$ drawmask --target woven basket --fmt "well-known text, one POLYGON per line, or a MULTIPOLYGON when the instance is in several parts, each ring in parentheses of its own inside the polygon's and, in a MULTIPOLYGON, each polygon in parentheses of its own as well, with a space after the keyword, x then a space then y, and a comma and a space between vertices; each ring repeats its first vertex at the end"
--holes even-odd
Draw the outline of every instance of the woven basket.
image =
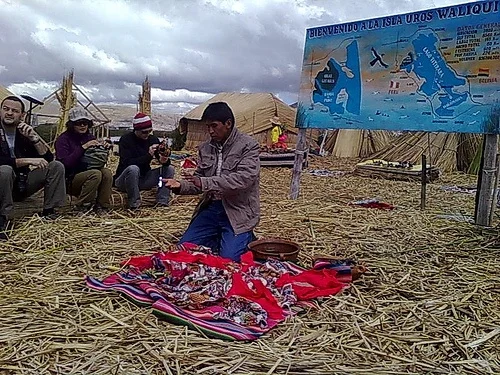
POLYGON ((266 260, 270 258, 274 258, 283 261, 289 261, 296 262, 297 260, 300 249, 299 245, 291 241, 273 238, 264 238, 251 242, 248 246, 252 252, 256 260, 266 260))

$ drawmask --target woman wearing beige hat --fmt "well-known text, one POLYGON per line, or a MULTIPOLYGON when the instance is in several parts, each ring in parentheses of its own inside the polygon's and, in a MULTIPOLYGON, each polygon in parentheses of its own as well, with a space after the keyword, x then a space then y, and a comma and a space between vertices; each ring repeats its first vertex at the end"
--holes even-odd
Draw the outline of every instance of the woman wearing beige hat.
POLYGON ((75 206, 76 211, 87 211, 93 208, 96 211, 105 211, 109 209, 112 189, 112 171, 105 167, 107 160, 109 146, 96 138, 89 130, 93 126, 93 121, 85 109, 76 107, 70 110, 67 130, 60 135, 55 142, 56 158, 65 165, 68 188, 68 193, 76 197, 75 206))

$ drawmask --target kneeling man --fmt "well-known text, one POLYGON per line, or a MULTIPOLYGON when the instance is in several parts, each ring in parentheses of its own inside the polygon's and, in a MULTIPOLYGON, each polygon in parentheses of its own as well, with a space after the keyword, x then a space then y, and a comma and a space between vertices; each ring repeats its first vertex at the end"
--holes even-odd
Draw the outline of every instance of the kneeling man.
POLYGON ((225 102, 216 102, 209 105, 204 111, 201 121, 206 124, 211 140, 199 145, 199 163, 194 175, 181 180, 166 179, 165 184, 179 194, 203 194, 194 214, 191 223, 179 243, 188 242, 209 247, 219 252, 220 256, 238 261, 243 253, 247 250, 247 246, 254 238, 253 230, 259 222, 260 216, 259 186, 260 164, 258 143, 250 136, 240 132, 236 127, 233 112, 225 102))

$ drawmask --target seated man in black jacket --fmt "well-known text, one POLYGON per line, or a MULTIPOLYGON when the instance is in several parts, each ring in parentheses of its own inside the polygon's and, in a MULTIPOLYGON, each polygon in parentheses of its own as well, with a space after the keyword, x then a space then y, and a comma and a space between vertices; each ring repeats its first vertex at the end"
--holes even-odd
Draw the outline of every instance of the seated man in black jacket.
POLYGON ((13 201, 22 200, 44 187, 44 200, 42 216, 53 219, 56 215, 54 209, 64 204, 66 197, 64 167, 59 161, 55 161, 53 155, 40 137, 32 127, 23 122, 25 110, 22 100, 14 96, 8 96, 1 102, 0 109, 0 239, 8 239, 5 231, 8 217, 13 207, 13 201))
MULTIPOLYGON (((133 119, 133 131, 121 137, 119 143, 119 164, 115 176, 115 185, 119 190, 127 193, 128 203, 128 207, 133 210, 139 208, 141 203, 140 190, 148 190, 157 186, 161 178, 173 178, 174 174, 174 168, 170 164, 170 159, 168 156, 158 152, 160 143, 159 139, 152 134, 152 122, 149 116, 139 112, 133 119), (151 169, 150 164, 155 156, 162 166, 155 169, 151 169)), ((170 189, 162 186, 158 188, 156 201, 159 206, 167 206, 170 198, 170 189)))

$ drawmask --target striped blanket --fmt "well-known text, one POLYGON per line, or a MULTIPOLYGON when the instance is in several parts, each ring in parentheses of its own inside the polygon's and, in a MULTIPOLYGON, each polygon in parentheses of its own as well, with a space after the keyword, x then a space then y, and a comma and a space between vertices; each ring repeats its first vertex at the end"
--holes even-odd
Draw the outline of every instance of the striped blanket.
POLYGON ((147 256, 133 257, 124 262, 120 271, 100 280, 90 276, 85 277, 87 286, 97 291, 119 291, 138 305, 151 307, 156 315, 172 323, 184 325, 202 332, 207 336, 231 340, 255 340, 284 320, 306 306, 311 307, 316 305, 312 301, 317 298, 337 294, 351 281, 350 269, 344 262, 326 268, 323 263, 316 269, 306 270, 292 263, 270 260, 264 263, 254 262, 251 252, 244 254, 240 264, 211 254, 209 249, 191 244, 181 244, 171 251, 160 252, 147 256))

